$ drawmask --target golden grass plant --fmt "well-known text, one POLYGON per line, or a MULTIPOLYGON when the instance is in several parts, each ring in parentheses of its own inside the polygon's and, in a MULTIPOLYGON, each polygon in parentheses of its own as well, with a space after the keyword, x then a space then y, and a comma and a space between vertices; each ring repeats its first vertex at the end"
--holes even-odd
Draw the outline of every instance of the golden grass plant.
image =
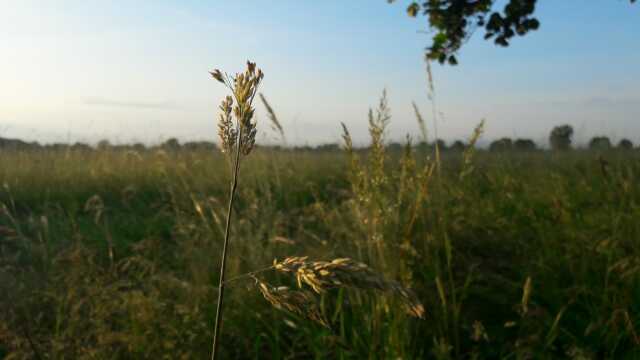
POLYGON ((225 232, 220 269, 220 276, 218 288, 218 297, 211 358, 215 359, 218 350, 220 326, 222 322, 226 263, 228 252, 232 211, 238 182, 241 158, 250 154, 255 144, 256 126, 252 120, 254 115, 253 100, 257 92, 258 87, 264 76, 262 70, 256 67, 255 63, 247 62, 247 69, 242 73, 238 73, 234 77, 230 77, 216 69, 211 74, 213 78, 227 86, 234 97, 228 96, 220 104, 219 135, 224 152, 228 154, 232 177, 226 221, 225 232), (235 99, 235 107, 233 103, 235 99))

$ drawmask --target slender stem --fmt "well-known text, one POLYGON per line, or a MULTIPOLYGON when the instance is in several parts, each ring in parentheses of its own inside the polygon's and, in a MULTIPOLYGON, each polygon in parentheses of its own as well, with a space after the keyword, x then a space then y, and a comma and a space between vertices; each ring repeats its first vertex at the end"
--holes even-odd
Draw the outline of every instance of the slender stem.
POLYGON ((425 58, 427 68, 428 78, 428 96, 431 101, 432 105, 432 116, 434 127, 434 133, 435 139, 434 144, 436 161, 437 171, 437 175, 440 183, 441 170, 441 166, 440 151, 438 139, 438 124, 437 117, 438 115, 436 107, 435 90, 433 76, 431 69, 430 61, 425 58))
POLYGON ((257 274, 265 272, 274 269, 274 265, 258 270, 239 275, 230 279, 226 280, 227 284, 240 279, 247 277, 253 277, 257 274))
POLYGON ((228 205, 227 217, 221 264, 220 271, 220 277, 218 287, 218 298, 214 331, 211 360, 215 360, 218 349, 218 335, 220 332, 220 326, 222 321, 223 303, 223 299, 225 284, 225 275, 227 252, 229 240, 232 209, 236 191, 240 159, 241 137, 242 127, 239 127, 239 131, 236 143, 236 150, 231 188, 230 193, 230 197, 228 205))

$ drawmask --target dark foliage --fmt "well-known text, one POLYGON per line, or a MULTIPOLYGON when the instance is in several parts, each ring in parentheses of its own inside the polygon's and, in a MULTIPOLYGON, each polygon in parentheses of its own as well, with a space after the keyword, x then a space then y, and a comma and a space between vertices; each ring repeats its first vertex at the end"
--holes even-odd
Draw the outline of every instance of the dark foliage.
POLYGON ((592 138, 589 143, 589 148, 592 150, 608 150, 612 148, 611 142, 609 138, 605 136, 599 136, 592 138))
POLYGON ((552 149, 561 151, 570 150, 571 146, 573 134, 574 132, 572 126, 568 125, 562 125, 560 126, 556 126, 551 132, 549 137, 549 141, 552 149))
MULTIPOLYGON (((420 2, 412 1, 407 8, 408 16, 415 17, 421 14, 427 18, 430 27, 434 32, 431 45, 427 49, 426 55, 428 59, 435 60, 441 63, 457 64, 456 54, 465 42, 470 38, 477 28, 484 28, 485 32, 484 36, 485 40, 492 39, 495 44, 499 46, 507 47, 514 36, 522 36, 533 30, 537 30, 541 23, 533 16, 537 0, 509 0, 501 10, 494 10, 495 0, 424 0, 420 2)), ((636 0, 628 0, 633 4, 636 0)), ((396 0, 386 0, 391 3, 396 0)))
POLYGON ((464 142, 460 140, 457 140, 453 142, 449 149, 452 151, 457 152, 462 152, 465 150, 466 146, 464 142))
POLYGON ((538 148, 536 144, 533 140, 529 139, 517 139, 514 143, 514 148, 518 151, 534 151, 538 148))
POLYGON ((618 149, 623 150, 632 150, 633 148, 633 144, 630 140, 626 139, 622 139, 618 144, 618 149))
POLYGON ((513 143, 511 139, 507 138, 501 138, 501 139, 493 141, 489 146, 489 150, 493 152, 508 152, 513 150, 513 143))

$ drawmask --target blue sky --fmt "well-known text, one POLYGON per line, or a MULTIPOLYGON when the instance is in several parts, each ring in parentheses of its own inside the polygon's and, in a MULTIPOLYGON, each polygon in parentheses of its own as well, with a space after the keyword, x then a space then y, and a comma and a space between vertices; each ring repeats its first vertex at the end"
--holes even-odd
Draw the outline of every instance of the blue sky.
MULTIPOLYGON (((387 88, 393 117, 388 134, 390 140, 401 140, 408 132, 417 136, 418 132, 410 101, 416 101, 433 129, 430 106, 427 98, 423 51, 429 41, 424 18, 412 19, 405 15, 406 0, 390 5, 384 0, 320 1, 165 1, 56 1, 0 0, 0 79, 0 135, 43 141, 95 141, 104 137, 116 142, 142 141, 152 143, 174 136, 182 140, 216 140, 217 107, 226 90, 206 74, 215 67, 231 72, 242 70, 247 59, 257 62, 266 74, 262 89, 281 119, 290 143, 309 144, 339 141, 341 120, 349 126, 358 144, 367 142, 366 109, 375 104, 383 88, 387 88)), ((477 33, 459 55, 459 67, 434 66, 438 109, 445 116, 438 124, 440 136, 448 140, 467 138, 482 117, 487 121, 485 140, 501 137, 529 137, 544 143, 551 127, 565 122, 574 125, 578 142, 600 133, 616 140, 626 136, 640 144, 640 4, 631 5, 625 0, 541 0, 536 13, 542 24, 538 31, 514 40, 509 48, 497 48, 477 33)), ((274 137, 265 125, 259 137, 264 142, 274 137)), ((267 122, 261 107, 258 103, 258 122, 267 122)))

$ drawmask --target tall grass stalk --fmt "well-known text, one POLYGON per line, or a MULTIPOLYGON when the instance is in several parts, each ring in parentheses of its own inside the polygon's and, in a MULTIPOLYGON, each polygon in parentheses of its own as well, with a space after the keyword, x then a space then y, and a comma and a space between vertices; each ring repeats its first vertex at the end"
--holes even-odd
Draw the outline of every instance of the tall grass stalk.
POLYGON ((220 116, 219 131, 223 149, 228 153, 232 150, 236 153, 231 163, 232 173, 232 180, 228 205, 227 214, 218 288, 218 295, 211 359, 215 360, 218 350, 220 327, 222 322, 226 264, 230 234, 231 217, 237 188, 241 155, 249 155, 255 143, 256 127, 251 121, 254 111, 252 104, 259 84, 263 77, 262 71, 256 68, 255 63, 247 62, 247 69, 244 73, 238 74, 232 78, 222 74, 218 69, 210 73, 215 79, 224 84, 232 91, 236 104, 234 109, 235 123, 231 121, 232 98, 228 97, 222 101, 220 108, 223 112, 220 116))
POLYGON ((218 289, 218 298, 216 310, 216 317, 215 321, 212 354, 212 360, 214 360, 216 356, 218 347, 218 335, 220 330, 220 326, 222 318, 223 304, 225 285, 225 275, 228 244, 229 242, 230 228, 233 204, 237 187, 237 181, 239 169, 240 147, 237 146, 234 163, 234 168, 232 178, 232 183, 230 191, 230 196, 227 211, 227 216, 221 262, 218 289))
POLYGON ((419 109, 417 105, 413 100, 412 105, 419 127, 421 133, 422 139, 425 143, 425 145, 428 141, 428 135, 426 125, 423 117, 419 110, 419 109))
POLYGON ((271 123, 272 129, 277 132, 284 146, 286 146, 286 139, 285 135, 284 130, 276 114, 272 107, 267 100, 265 96, 261 93, 258 94, 267 112, 268 117, 271 123))
POLYGON ((429 59, 425 57, 427 75, 428 85, 428 97, 431 102, 432 106, 432 115, 434 126, 434 143, 436 163, 438 175, 440 179, 441 173, 441 162, 438 133, 437 120, 437 113, 435 95, 435 88, 433 76, 429 59))

